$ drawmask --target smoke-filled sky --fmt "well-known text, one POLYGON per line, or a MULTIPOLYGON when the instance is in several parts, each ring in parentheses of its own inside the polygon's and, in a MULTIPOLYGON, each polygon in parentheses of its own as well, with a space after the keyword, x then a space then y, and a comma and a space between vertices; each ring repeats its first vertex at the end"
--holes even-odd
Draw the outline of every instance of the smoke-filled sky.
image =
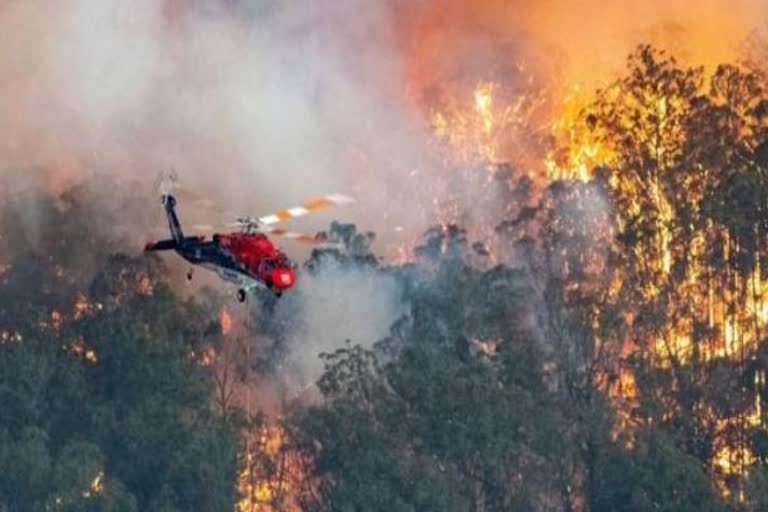
MULTIPOLYGON (((187 186, 201 190, 242 213, 259 214, 329 191, 351 193, 362 202, 342 215, 384 235, 395 225, 405 225, 414 234, 429 223, 430 190, 437 172, 428 145, 423 116, 410 100, 440 80, 473 82, 494 77, 513 63, 531 69, 543 83, 600 85, 612 77, 634 45, 647 39, 671 47, 693 62, 711 63, 735 56, 739 45, 753 28, 764 26, 768 0, 725 0, 620 2, 592 0, 405 0, 312 2, 308 1, 183 0, 5 0, 0 3, 0 30, 4 35, 0 53, 0 170, 45 167, 54 186, 98 172, 150 181, 163 169, 175 166, 187 186)), ((328 215, 296 227, 320 227, 334 216, 328 215)))
POLYGON ((231 2, 185 2, 76 0, 53 3, 26 0, 1 4, 0 23, 6 42, 0 50, 3 77, 0 88, 4 140, 0 153, 3 167, 40 166, 52 169, 57 181, 84 176, 91 172, 104 172, 150 180, 161 170, 174 165, 187 186, 210 193, 223 202, 231 202, 244 213, 264 213, 276 207, 289 206, 306 197, 333 191, 351 193, 381 204, 403 184, 389 178, 408 171, 418 159, 408 152, 421 146, 411 142, 410 126, 398 107, 397 85, 401 84, 383 11, 370 7, 358 12, 352 2, 333 2, 332 8, 289 2, 268 7, 237 7, 231 2), (367 162, 374 160, 377 178, 372 181, 367 162))

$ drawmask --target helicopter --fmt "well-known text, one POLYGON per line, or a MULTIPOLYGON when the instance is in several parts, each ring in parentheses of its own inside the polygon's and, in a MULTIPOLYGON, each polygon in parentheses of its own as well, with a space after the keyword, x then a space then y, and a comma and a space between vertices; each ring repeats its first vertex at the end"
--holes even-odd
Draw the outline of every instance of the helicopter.
MULTIPOLYGON (((300 205, 260 217, 240 216, 225 226, 240 230, 221 233, 216 232, 209 239, 203 235, 185 236, 176 211, 177 199, 172 190, 177 179, 174 171, 162 179, 161 190, 161 200, 168 223, 170 238, 149 242, 145 245, 144 252, 174 251, 191 264, 214 271, 223 280, 237 285, 237 300, 244 303, 248 293, 259 288, 271 290, 278 297, 296 284, 296 266, 273 242, 268 235, 277 236, 317 245, 325 241, 315 236, 289 231, 273 226, 281 221, 302 216, 332 207, 353 203, 355 199, 341 194, 330 194, 306 201, 300 205)), ((191 268, 186 277, 191 280, 193 274, 191 268)), ((211 229, 211 226, 196 226, 200 229, 211 229)))

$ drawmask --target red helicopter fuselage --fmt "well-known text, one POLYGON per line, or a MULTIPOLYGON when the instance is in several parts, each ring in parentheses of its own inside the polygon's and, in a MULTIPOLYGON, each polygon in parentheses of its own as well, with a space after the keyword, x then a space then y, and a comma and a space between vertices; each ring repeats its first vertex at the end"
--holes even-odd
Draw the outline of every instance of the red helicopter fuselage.
POLYGON ((271 240, 261 233, 236 233, 219 234, 213 235, 213 242, 219 246, 221 250, 231 256, 239 270, 251 277, 265 283, 268 287, 278 290, 285 290, 295 285, 295 273, 288 258, 274 246, 271 240))

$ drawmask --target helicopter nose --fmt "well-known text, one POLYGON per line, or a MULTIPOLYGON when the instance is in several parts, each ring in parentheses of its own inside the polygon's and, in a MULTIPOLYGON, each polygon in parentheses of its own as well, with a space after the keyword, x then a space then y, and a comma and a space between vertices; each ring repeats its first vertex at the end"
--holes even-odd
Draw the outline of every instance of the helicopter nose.
POLYGON ((285 267, 273 270, 272 275, 272 280, 273 286, 279 289, 285 289, 289 288, 294 285, 295 281, 295 275, 294 270, 290 268, 285 267))

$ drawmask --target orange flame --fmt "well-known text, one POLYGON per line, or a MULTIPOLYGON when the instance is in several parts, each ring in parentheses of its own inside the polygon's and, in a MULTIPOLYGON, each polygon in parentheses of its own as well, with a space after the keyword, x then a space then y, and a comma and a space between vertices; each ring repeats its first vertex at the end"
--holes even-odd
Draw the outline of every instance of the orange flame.
POLYGON ((220 312, 219 318, 221 331, 222 335, 227 336, 231 332, 232 326, 232 319, 229 313, 226 308, 222 308, 220 312))

